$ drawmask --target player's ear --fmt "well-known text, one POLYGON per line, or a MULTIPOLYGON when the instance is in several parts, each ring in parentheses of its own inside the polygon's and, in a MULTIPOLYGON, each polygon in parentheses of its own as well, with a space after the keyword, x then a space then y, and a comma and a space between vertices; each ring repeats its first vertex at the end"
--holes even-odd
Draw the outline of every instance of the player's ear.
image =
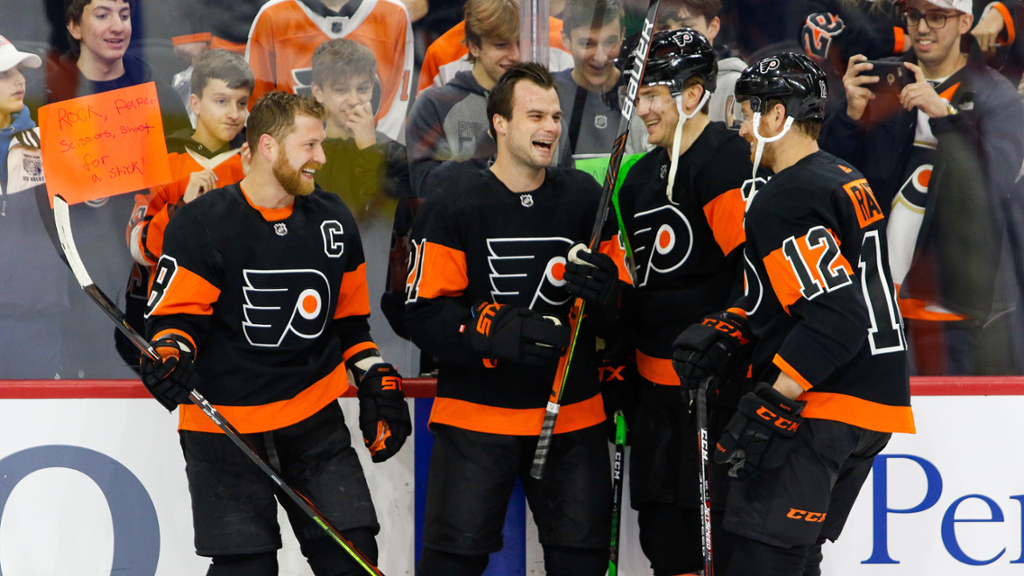
POLYGON ((704 93, 704 87, 700 84, 695 84, 687 89, 683 95, 683 104, 684 110, 691 114, 697 105, 698 106, 704 93))
POLYGON ((278 144, 274 138, 269 134, 261 134, 259 141, 259 152, 267 161, 272 163, 275 159, 274 157, 277 150, 278 144))

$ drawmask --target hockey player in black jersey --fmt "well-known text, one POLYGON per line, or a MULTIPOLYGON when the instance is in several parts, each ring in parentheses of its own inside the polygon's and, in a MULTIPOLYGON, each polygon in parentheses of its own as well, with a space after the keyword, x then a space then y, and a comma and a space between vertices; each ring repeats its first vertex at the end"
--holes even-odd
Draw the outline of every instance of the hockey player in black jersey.
MULTIPOLYGON (((619 212, 636 260, 637 284, 624 292, 623 327, 636 347, 639 399, 635 414, 629 422, 631 444, 630 475, 631 504, 638 512, 641 546, 657 576, 698 573, 703 567, 698 472, 699 459, 694 418, 679 395, 679 380, 671 364, 672 341, 688 326, 725 307, 742 294, 743 198, 741 190, 752 172, 747 143, 722 122, 710 122, 707 103, 716 87, 717 57, 710 43, 698 31, 682 29, 655 33, 635 111, 647 127, 649 141, 657 147, 640 159, 630 171, 619 193, 619 212)), ((730 540, 718 537, 728 484, 724 467, 713 465, 711 482, 717 571, 726 574, 730 540)), ((711 391, 711 434, 722 428, 733 412, 746 371, 740 371, 711 391)))
POLYGON ((741 129, 757 161, 776 175, 748 197, 745 224, 746 293, 735 305, 734 313, 746 316, 754 339, 748 346, 738 345, 729 335, 698 324, 680 335, 673 353, 689 386, 725 369, 751 352, 755 391, 745 394, 715 449, 716 461, 730 463, 733 480, 723 526, 736 536, 729 576, 812 576, 820 574, 821 544, 837 539, 874 460, 893 432, 914 432, 907 373, 904 333, 888 264, 884 214, 864 177, 846 162, 818 149, 817 143, 826 97, 825 76, 806 55, 787 53, 759 61, 743 73, 735 89, 747 119, 741 129))
POLYGON ((362 246, 352 213, 337 197, 314 188, 314 173, 323 165, 324 109, 311 98, 277 92, 268 94, 255 103, 247 124, 252 161, 248 175, 237 184, 213 190, 177 211, 167 230, 146 313, 148 336, 164 361, 143 360, 143 382, 167 409, 179 408, 181 442, 191 494, 197 554, 213 558, 208 576, 276 576, 276 550, 281 547, 275 495, 287 512, 302 551, 316 576, 336 576, 366 573, 346 553, 287 498, 281 498, 274 485, 188 398, 195 387, 254 445, 286 481, 314 501, 321 514, 375 563, 377 556, 375 536, 379 528, 369 491, 336 399, 352 384, 358 385, 360 428, 375 463, 396 454, 412 428, 398 372, 381 358, 368 330, 369 303, 362 246))
POLYGON ((597 267, 565 261, 571 245, 588 241, 598 210, 601 187, 585 172, 550 167, 561 133, 559 103, 551 74, 537 63, 521 63, 508 69, 488 96, 487 113, 499 151, 491 168, 465 167, 429 181, 431 191, 413 227, 414 251, 409 276, 406 323, 414 343, 440 359, 437 393, 429 422, 434 438, 427 488, 422 557, 416 569, 419 576, 474 576, 483 573, 490 553, 501 550, 504 515, 516 478, 521 479, 544 549, 546 573, 552 576, 600 576, 607 570, 611 495, 609 460, 595 358, 595 330, 612 323, 617 309, 618 272, 611 258, 599 253, 581 256, 597 267), (575 293, 588 302, 542 481, 528 475, 559 358, 569 341, 567 317, 575 293))

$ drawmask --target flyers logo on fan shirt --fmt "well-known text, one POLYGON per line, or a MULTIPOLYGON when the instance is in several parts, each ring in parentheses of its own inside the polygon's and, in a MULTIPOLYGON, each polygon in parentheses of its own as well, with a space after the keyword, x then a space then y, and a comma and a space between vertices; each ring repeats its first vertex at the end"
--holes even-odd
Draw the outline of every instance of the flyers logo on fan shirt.
POLYGON ((243 270, 244 281, 243 331, 249 343, 257 347, 280 347, 290 333, 304 339, 314 339, 321 335, 330 318, 331 292, 327 278, 320 271, 309 269, 291 270, 243 270))
POLYGON ((672 272, 684 264, 692 251, 693 243, 693 228, 683 213, 673 206, 666 205, 655 209, 637 213, 635 217, 636 231, 633 235, 635 239, 634 254, 636 261, 638 281, 640 287, 646 286, 653 272, 661 274, 672 272))
POLYGON ((524 296, 529 297, 531 309, 539 300, 555 306, 569 302, 570 296, 564 289, 565 281, 563 277, 566 261, 565 256, 573 242, 567 238, 554 237, 550 238, 487 238, 489 274, 492 298, 496 301, 523 301, 524 296))

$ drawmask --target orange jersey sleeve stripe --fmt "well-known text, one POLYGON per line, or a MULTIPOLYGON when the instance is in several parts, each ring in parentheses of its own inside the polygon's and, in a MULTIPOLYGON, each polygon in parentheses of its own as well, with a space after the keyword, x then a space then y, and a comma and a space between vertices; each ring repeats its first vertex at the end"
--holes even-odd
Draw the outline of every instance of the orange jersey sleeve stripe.
POLYGON ((646 379, 656 384, 670 386, 680 386, 679 378, 674 369, 670 359, 666 359, 648 356, 638 349, 635 354, 638 372, 646 379))
MULTIPOLYGON (((256 433, 279 429, 299 422, 311 416, 328 404, 342 395, 349 387, 344 363, 341 363, 328 375, 290 399, 259 406, 214 406, 240 433, 256 433)), ((179 429, 201 432, 222 433, 220 429, 211 421, 199 407, 192 404, 179 405, 179 429)))
POLYGON ((369 304, 368 288, 366 278, 365 263, 361 263, 354 271, 346 272, 343 277, 339 292, 337 308, 333 318, 335 319, 351 316, 369 315, 371 311, 369 304))
POLYGON ((777 353, 773 359, 773 363, 783 372, 792 378, 806 391, 810 390, 813 386, 793 367, 784 359, 779 355, 777 353))
POLYGON ((620 231, 613 239, 604 241, 600 243, 599 252, 604 254, 610 257, 616 265, 618 272, 618 279, 623 282, 632 285, 632 281, 626 263, 626 258, 627 254, 619 240, 620 231))
POLYGON ((894 433, 915 433, 916 429, 911 406, 890 406, 842 394, 823 392, 805 392, 798 399, 808 402, 801 414, 803 417, 837 421, 874 431, 894 433))
MULTIPOLYGON (((828 246, 822 245, 810 245, 806 234, 795 241, 796 246, 800 254, 802 262, 790 262, 782 248, 777 249, 764 258, 764 264, 774 291, 780 303, 788 315, 790 306, 802 297, 802 285, 793 266, 807 266, 807 271, 820 288, 826 286, 817 265, 828 246)), ((845 269, 848 275, 853 275, 853 268, 840 252, 831 264, 830 270, 845 269)), ((835 233, 829 230, 830 234, 835 238, 835 233)), ((836 240, 837 246, 840 241, 836 240)))
POLYGON ((362 351, 372 349, 377 351, 377 345, 373 342, 362 342, 351 347, 343 353, 343 362, 347 362, 348 359, 362 351))
POLYGON ((415 281, 416 274, 420 276, 417 292, 417 298, 454 297, 460 296, 468 284, 466 257, 464 252, 424 240, 422 249, 421 269, 410 275, 410 282, 415 281))
POLYGON ((859 224, 862 229, 875 222, 883 219, 884 215, 866 179, 862 178, 843 185, 844 189, 847 193, 854 205, 859 224))
POLYGON ((212 304, 219 299, 221 291, 206 280, 200 276, 179 265, 172 280, 165 290, 164 294, 156 308, 150 315, 156 316, 180 314, 205 315, 212 315, 212 304))
POLYGON ((1015 39, 1015 30, 1012 17, 1009 11, 1003 3, 998 2, 993 5, 993 9, 999 11, 1005 26, 1006 38, 1001 40, 997 39, 997 43, 1003 46, 1009 46, 1013 44, 1015 39))
POLYGON ((726 255, 730 254, 734 249, 745 242, 745 232, 743 226, 745 203, 741 190, 737 188, 723 193, 704 206, 703 210, 717 243, 726 255))
MULTIPOLYGON (((434 402, 429 423, 439 423, 479 432, 519 436, 537 436, 540 432, 545 413, 545 408, 517 409, 493 407, 451 398, 437 397, 434 402)), ((599 424, 605 420, 603 401, 599 394, 589 399, 573 404, 560 406, 554 433, 567 433, 599 424)))
MULTIPOLYGON (((908 318, 919 320, 934 321, 961 321, 971 318, 968 316, 950 312, 944 312, 929 310, 926 309, 927 303, 923 300, 898 297, 898 302, 902 316, 908 318)), ((897 285, 895 290, 899 291, 899 285, 897 285)))

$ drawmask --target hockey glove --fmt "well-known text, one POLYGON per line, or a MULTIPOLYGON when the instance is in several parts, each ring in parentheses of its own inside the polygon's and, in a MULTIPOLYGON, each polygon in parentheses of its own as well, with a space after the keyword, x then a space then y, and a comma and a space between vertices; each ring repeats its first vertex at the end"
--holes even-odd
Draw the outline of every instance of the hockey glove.
POLYGON ((696 390, 699 384, 709 376, 742 381, 745 376, 753 346, 746 319, 736 313, 725 311, 706 316, 699 324, 693 324, 677 337, 673 345, 673 366, 684 390, 696 390))
MULTIPOLYGON (((603 349, 600 353, 598 373, 606 419, 605 423, 608 435, 609 442, 615 443, 616 427, 614 416, 616 411, 622 412, 627 424, 627 429, 632 425, 635 412, 639 399, 638 374, 635 359, 627 356, 612 355, 603 349)), ((627 432, 627 446, 629 436, 627 432)))
POLYGON ((568 254, 563 277, 566 291, 573 296, 581 298, 596 309, 600 315, 602 323, 607 324, 614 322, 618 311, 619 291, 618 270, 612 258, 604 254, 591 252, 585 245, 580 243, 572 247, 568 254))
POLYGON ((402 387, 402 378, 394 367, 388 363, 375 363, 358 378, 359 424, 373 463, 383 462, 398 452, 411 432, 411 418, 402 387))
POLYGON ((526 307, 517 307, 481 301, 472 308, 473 323, 463 327, 468 349, 489 359, 502 359, 521 364, 534 365, 555 365, 569 343, 570 333, 568 326, 562 325, 556 318, 542 315, 526 307))
POLYGON ((143 353, 141 360, 141 378, 146 388, 160 404, 172 412, 180 404, 189 403, 191 391, 196 388, 198 377, 194 370, 192 344, 184 337, 174 334, 170 334, 151 341, 153 347, 162 359, 156 362, 143 353))
POLYGON ((788 398, 763 381, 758 384, 754 392, 748 393, 741 399, 737 411, 724 430, 715 450, 715 461, 721 464, 728 463, 732 465, 728 473, 732 477, 742 479, 751 477, 759 471, 776 468, 784 462, 793 446, 794 438, 804 420, 799 415, 807 403, 788 398))

